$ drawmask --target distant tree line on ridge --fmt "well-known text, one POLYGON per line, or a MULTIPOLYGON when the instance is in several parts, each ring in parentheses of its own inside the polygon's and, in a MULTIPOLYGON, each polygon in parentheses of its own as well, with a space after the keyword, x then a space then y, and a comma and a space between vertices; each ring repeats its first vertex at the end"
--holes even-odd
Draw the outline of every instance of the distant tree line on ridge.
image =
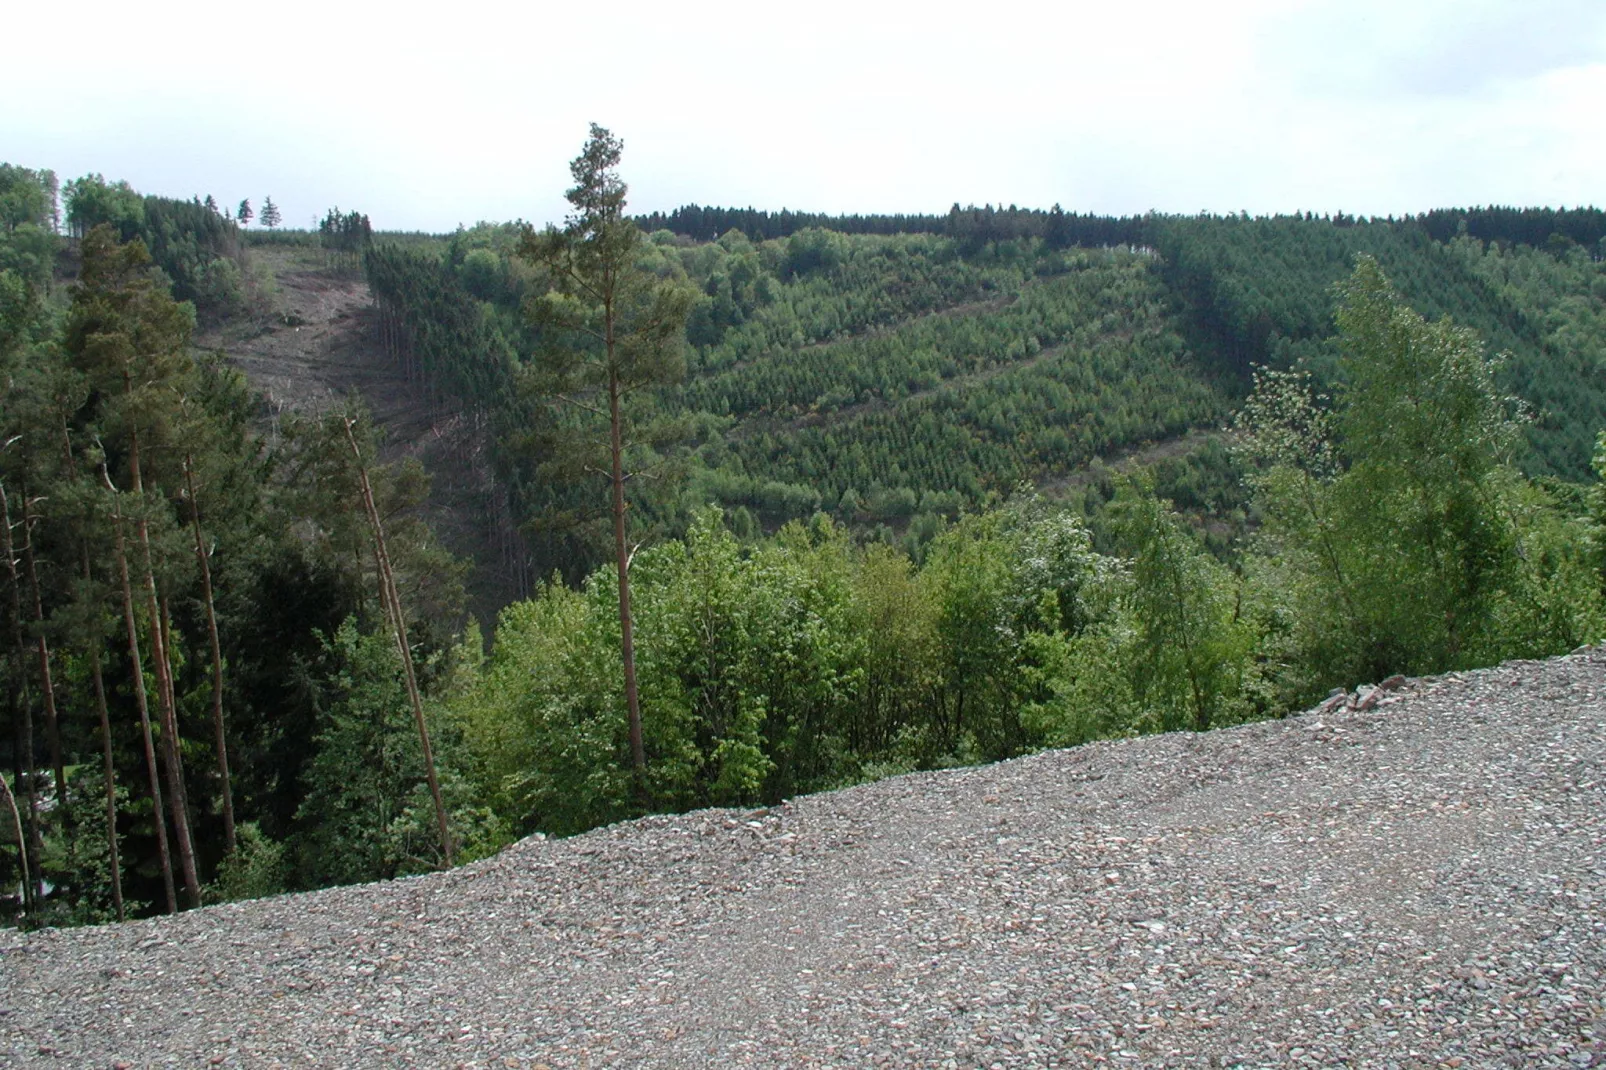
MULTIPOLYGON (((1117 216, 1065 212, 1057 205, 1047 210, 1009 206, 961 206, 956 202, 946 214, 833 214, 783 210, 772 212, 751 208, 723 208, 688 204, 667 213, 655 212, 635 217, 644 231, 665 230, 701 241, 712 241, 733 228, 755 241, 782 238, 815 227, 847 234, 940 234, 965 241, 982 242, 1034 237, 1046 240, 1051 247, 1124 245, 1151 246, 1157 243, 1157 227, 1168 219, 1183 218, 1156 214, 1117 216)), ((1398 227, 1419 227, 1436 241, 1445 242, 1463 233, 1477 240, 1543 247, 1554 237, 1590 249, 1597 260, 1602 254, 1599 245, 1606 236, 1606 211, 1593 207, 1566 209, 1493 206, 1439 209, 1385 220, 1398 227)), ((1352 226, 1365 220, 1340 211, 1328 216, 1307 212, 1279 218, 1331 221, 1335 226, 1352 226)))

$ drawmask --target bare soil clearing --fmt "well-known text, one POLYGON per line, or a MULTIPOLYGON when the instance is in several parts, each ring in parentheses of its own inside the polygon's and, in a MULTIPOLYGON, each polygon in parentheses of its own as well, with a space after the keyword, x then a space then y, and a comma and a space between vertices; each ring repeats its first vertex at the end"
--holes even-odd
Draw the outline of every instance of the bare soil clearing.
POLYGON ((196 344, 202 348, 221 349, 262 393, 273 411, 317 411, 339 405, 350 393, 359 393, 380 424, 389 430, 389 447, 396 452, 428 437, 432 429, 431 411, 426 401, 384 355, 375 342, 375 306, 367 284, 359 275, 340 274, 320 265, 313 251, 269 246, 252 250, 253 262, 267 264, 278 285, 278 308, 268 327, 241 324, 200 336, 196 344))
POLYGON ((1228 729, 1100 743, 985 767, 906 776, 754 812, 710 811, 626 823, 562 842, 526 840, 493 859, 430 877, 234 905, 104 929, 0 935, 0 1061, 11 1065, 864 1067, 1199 1066, 1588 1067, 1606 1062, 1606 649, 1406 684, 1371 707, 1228 729))
POLYGON ((222 351, 263 395, 273 422, 286 412, 309 413, 340 407, 352 393, 359 396, 384 432, 382 459, 388 462, 415 457, 431 476, 431 492, 424 513, 431 529, 456 556, 477 562, 467 578, 470 611, 488 623, 517 592, 499 569, 489 496, 493 494, 485 443, 470 430, 460 413, 440 410, 389 360, 376 341, 376 310, 370 290, 360 274, 336 272, 323 264, 318 250, 267 246, 252 250, 253 260, 266 264, 277 282, 279 298, 275 316, 267 327, 239 324, 198 337, 197 347, 222 351))

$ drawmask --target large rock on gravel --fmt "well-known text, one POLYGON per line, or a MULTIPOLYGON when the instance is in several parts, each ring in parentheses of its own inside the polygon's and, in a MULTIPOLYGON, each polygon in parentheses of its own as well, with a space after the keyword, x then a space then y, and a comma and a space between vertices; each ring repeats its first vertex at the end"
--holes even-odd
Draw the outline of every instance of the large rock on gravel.
POLYGON ((560 842, 525 841, 496 858, 441 875, 236 905, 110 928, 0 936, 0 1063, 19 1066, 464 1067, 741 1066, 1561 1066, 1606 1065, 1606 844, 1606 654, 1600 651, 1401 685, 1364 710, 1337 703, 1282 722, 1091 745, 982 768, 913 775, 751 813, 717 811, 642 820, 560 842))

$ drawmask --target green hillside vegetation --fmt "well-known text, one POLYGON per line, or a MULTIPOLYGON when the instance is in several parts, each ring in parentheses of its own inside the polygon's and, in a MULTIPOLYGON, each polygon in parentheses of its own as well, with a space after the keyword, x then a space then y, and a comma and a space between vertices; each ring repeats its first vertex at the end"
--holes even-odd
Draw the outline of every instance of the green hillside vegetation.
MULTIPOLYGON (((645 221, 706 229, 709 219, 787 235, 756 241, 735 228, 704 244, 659 229, 642 252, 642 270, 689 283, 702 294, 686 325, 688 377, 656 398, 657 413, 683 422, 679 442, 656 443, 690 478, 640 490, 636 506, 666 534, 683 532, 698 504, 713 500, 729 508, 740 531, 769 530, 822 509, 852 528, 921 547, 944 518, 1001 501, 1023 480, 1056 487, 1095 460, 1218 425, 1248 389, 1254 367, 1306 367, 1324 390, 1341 386, 1332 310, 1334 289, 1361 255, 1374 256, 1414 308, 1473 327, 1503 359, 1497 384, 1530 407, 1517 464, 1531 474, 1586 480, 1594 435, 1606 421, 1606 368, 1587 324, 1599 269, 1600 213, 1464 213, 1449 244, 1432 236, 1447 221, 1437 214, 1412 219, 1147 217, 1122 222, 1014 209, 892 219, 932 233, 888 234, 875 217, 856 217, 856 235, 803 226, 814 217, 691 210, 645 221), (1483 230, 1525 232, 1548 223, 1595 240, 1595 253, 1564 236, 1542 249, 1481 242, 1467 235, 1467 220, 1483 230), (1541 257, 1557 267, 1522 291, 1493 274, 1484 257, 1541 257), (1078 234, 1124 237, 1149 244, 1075 248, 1064 243, 1078 234)), ((573 511, 570 493, 515 432, 540 420, 516 386, 521 358, 542 345, 520 308, 543 285, 539 271, 517 258, 519 227, 482 225, 435 242, 392 245, 382 235, 368 257, 369 277, 390 321, 407 323, 397 357, 421 365, 433 388, 486 416, 514 513, 528 522, 573 511)), ((1166 468, 1160 489, 1192 506, 1242 507, 1238 478, 1212 439, 1166 468)), ((575 579, 601 559, 583 539, 543 530, 534 540, 537 573, 556 566, 575 579)))
POLYGON ((1556 653, 1606 636, 1606 280, 1599 212, 1484 210, 1397 219, 1095 217, 1020 209, 959 209, 941 216, 835 218, 691 208, 647 221, 629 281, 673 297, 674 326, 648 385, 620 399, 633 623, 646 777, 637 776, 621 662, 622 625, 607 487, 590 446, 609 426, 594 386, 562 373, 599 354, 593 309, 553 285, 552 241, 519 224, 484 224, 443 236, 377 233, 361 212, 331 210, 319 230, 250 233, 203 202, 149 197, 94 175, 72 182, 0 165, 1 532, 7 540, 0 885, 22 890, 8 907, 23 925, 85 923, 226 899, 418 872, 480 857, 529 832, 567 834, 654 810, 756 805, 875 777, 1153 731, 1200 730, 1288 713, 1341 686, 1556 653), (540 585, 481 627, 463 618, 463 571, 420 518, 429 480, 417 464, 378 464, 378 429, 355 401, 269 424, 248 382, 192 341, 198 323, 238 337, 282 320, 267 253, 373 293, 372 348, 438 413, 473 435, 540 585))
MULTIPOLYGON (((1606 418, 1606 370, 1599 350, 1546 326, 1540 314, 1548 303, 1561 303, 1564 293, 1590 292, 1588 282, 1562 271, 1548 277, 1545 297, 1502 280, 1469 251, 1485 248, 1471 237, 1448 245, 1433 240, 1425 228, 1414 224, 1366 223, 1340 227, 1294 218, 1238 220, 1180 220, 1163 228, 1157 245, 1166 262, 1167 284, 1184 304, 1203 351, 1241 378, 1257 363, 1283 368, 1302 360, 1329 385, 1336 380, 1330 293, 1352 268, 1357 255, 1372 256, 1384 267, 1409 303, 1431 319, 1447 316, 1478 331, 1495 351, 1507 355, 1498 377, 1500 388, 1527 401, 1537 417, 1526 428, 1521 464, 1528 471, 1580 479, 1587 477, 1590 442, 1606 418)), ((1539 254, 1599 278, 1600 260, 1568 242, 1558 251, 1539 254)))
MULTIPOLYGON (((964 258, 951 238, 932 236, 851 237, 818 230, 755 245, 734 232, 709 245, 691 245, 659 231, 643 255, 642 270, 695 285, 701 295, 686 324, 688 378, 655 398, 657 412, 686 422, 679 461, 691 469, 684 494, 643 496, 638 505, 671 532, 683 531, 697 505, 712 500, 733 508, 746 528, 770 530, 823 508, 852 526, 906 525, 1001 500, 1022 480, 1067 473, 1106 453, 1223 420, 1229 399, 1189 354, 1151 255, 1098 249, 1054 252, 1034 238, 964 258)), ((500 469, 530 519, 560 508, 566 492, 510 447, 533 419, 527 397, 512 389, 519 358, 541 344, 518 312, 540 276, 516 257, 516 231, 484 226, 456 235, 440 249, 387 247, 382 239, 368 258, 369 278, 389 324, 399 324, 397 356, 509 433, 498 436, 500 469)), ((577 561, 561 554, 544 561, 573 573, 577 561)), ((581 552, 580 571, 596 562, 581 552)))
MULTIPOLYGON (((1201 729, 1273 715, 1318 699, 1330 686, 1566 650, 1606 629, 1597 525, 1569 494, 1551 495, 1508 463, 1522 430, 1495 384, 1496 367, 1473 332, 1421 317, 1404 303, 1373 260, 1363 260, 1341 288, 1337 369, 1345 388, 1331 401, 1317 392, 1308 373, 1263 371, 1236 418, 1232 440, 1261 524, 1232 569, 1211 556, 1191 525, 1143 477, 1123 479, 1103 519, 1112 551, 1100 553, 1078 515, 1032 495, 963 519, 936 536, 920 565, 886 546, 861 546, 823 513, 745 548, 714 509, 698 515, 686 537, 643 550, 635 565, 644 696, 648 705, 654 796, 681 806, 758 804, 893 771, 1005 758, 1037 748, 1150 731, 1201 729)), ((577 590, 555 583, 503 615, 491 654, 447 704, 499 812, 529 814, 530 827, 572 832, 637 812, 626 788, 616 674, 605 671, 616 637, 611 575, 603 569, 577 590)))

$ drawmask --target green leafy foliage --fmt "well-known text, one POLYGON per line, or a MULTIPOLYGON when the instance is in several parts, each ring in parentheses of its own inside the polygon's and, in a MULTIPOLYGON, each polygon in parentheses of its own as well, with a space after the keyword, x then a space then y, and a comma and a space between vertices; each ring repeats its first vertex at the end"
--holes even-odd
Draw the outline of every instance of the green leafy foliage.
MULTIPOLYGON (((1606 637, 1606 496, 1606 458, 1599 214, 1476 210, 1406 220, 1106 218, 958 205, 947 216, 838 218, 697 209, 615 231, 646 321, 675 304, 637 356, 622 467, 655 475, 628 484, 645 792, 638 790, 621 664, 620 577, 582 522, 598 515, 594 414, 536 393, 596 402, 596 302, 567 286, 521 225, 481 225, 449 236, 375 235, 362 214, 331 211, 320 231, 276 238, 320 243, 327 271, 366 271, 384 348, 439 416, 461 416, 491 443, 490 464, 522 523, 553 527, 530 541, 553 579, 502 613, 488 654, 476 627, 461 628, 461 573, 416 515, 428 484, 416 464, 373 469, 459 859, 487 854, 524 832, 568 834, 656 809, 758 805, 863 779, 1144 732, 1211 728, 1289 710, 1335 686, 1557 652, 1606 637), (1213 429, 1246 390, 1231 437, 1213 429)), ((156 836, 173 815, 152 805, 135 697, 162 687, 151 639, 166 637, 178 746, 203 877, 216 900, 417 872, 442 864, 418 741, 343 434, 329 421, 289 418, 261 437, 250 390, 225 364, 190 351, 196 315, 239 317, 255 286, 235 225, 206 204, 165 201, 91 175, 67 187, 70 240, 57 238, 49 173, 0 165, 0 417, 15 569, 0 574, 12 656, 0 662, 6 738, 17 740, 29 859, 53 887, 24 923, 87 923, 114 917, 111 846, 118 847, 127 908, 142 914, 164 899, 156 836), (132 662, 115 567, 113 509, 148 528, 159 610, 132 612, 143 654, 132 662), (213 575, 238 843, 226 846, 212 716, 214 677, 196 543, 213 575), (110 750, 116 819, 105 828, 104 751, 110 750), (146 492, 126 486, 137 431, 146 492), (48 726, 41 663, 48 666, 60 725, 48 726), (101 738, 95 696, 105 694, 110 732, 101 738), (82 264, 75 290, 56 271, 82 264)), ((0 883, 18 877, 10 833, 0 833, 0 883)), ((354 434, 372 457, 378 431, 360 415, 354 434)), ((622 187, 578 185, 578 197, 624 198, 622 187)))
POLYGON ((1344 288, 1340 313, 1344 384, 1329 413, 1298 376, 1263 376, 1242 417, 1244 450, 1258 466, 1255 499, 1265 521, 1261 559, 1267 588, 1281 591, 1297 672, 1309 674, 1292 682, 1293 692, 1310 697, 1330 679, 1378 679, 1392 672, 1424 673, 1493 662, 1521 651, 1561 649, 1592 634, 1599 600, 1580 588, 1578 571, 1559 531, 1567 522, 1541 491, 1523 481, 1509 462, 1520 429, 1496 386, 1496 368, 1472 333, 1445 320, 1431 323, 1405 305, 1374 261, 1363 259, 1344 288), (1562 603, 1577 607, 1572 614, 1556 612, 1562 603))
MULTIPOLYGON (((311 887, 385 878, 440 868, 440 849, 419 740, 410 718, 395 641, 382 631, 364 635, 349 618, 325 643, 335 667, 319 718, 315 754, 305 771, 306 791, 297 815, 295 879, 311 887)), ((441 772, 441 789, 449 807, 451 826, 469 859, 503 843, 499 822, 489 810, 475 805, 467 785, 456 773, 448 754, 456 742, 449 735, 432 731, 441 772)))
POLYGON ((1598 481, 1589 491, 1588 543, 1595 568, 1599 574, 1603 593, 1606 593, 1606 430, 1603 430, 1597 441, 1592 464, 1598 481))
POLYGON ((282 893, 286 888, 287 869, 284 845, 265 836, 255 822, 248 822, 239 827, 237 847, 219 862, 215 880, 209 889, 209 898, 219 902, 231 902, 265 897, 282 893))
POLYGON ((1157 716, 1161 729, 1185 727, 1200 730, 1244 720, 1257 711, 1249 704, 1254 692, 1252 657, 1257 635, 1242 613, 1242 593, 1233 574, 1207 553, 1184 521, 1153 495, 1152 487, 1126 482, 1115 500, 1113 513, 1118 540, 1132 564, 1131 606, 1135 624, 1134 698, 1157 716))

